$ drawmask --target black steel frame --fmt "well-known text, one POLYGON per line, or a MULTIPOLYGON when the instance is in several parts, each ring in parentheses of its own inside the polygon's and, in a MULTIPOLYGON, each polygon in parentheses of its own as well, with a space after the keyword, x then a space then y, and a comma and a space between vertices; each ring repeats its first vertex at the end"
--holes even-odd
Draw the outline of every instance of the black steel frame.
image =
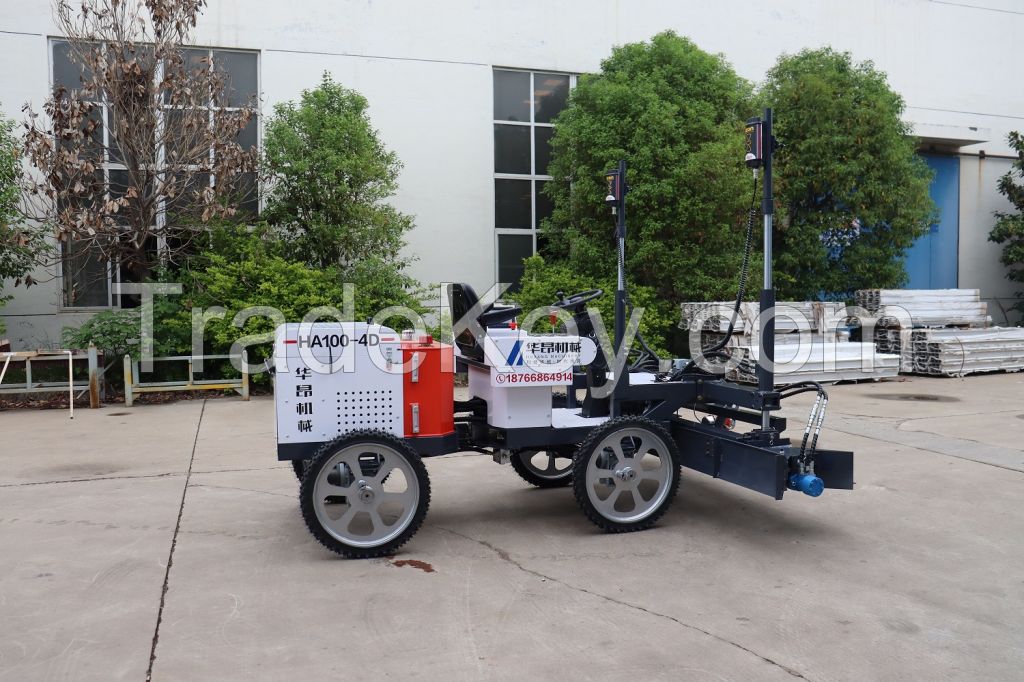
MULTIPOLYGON (((739 433, 679 416, 678 411, 690 409, 754 424, 761 424, 762 410, 779 410, 779 392, 761 390, 702 375, 693 375, 674 381, 630 385, 627 378, 612 399, 619 409, 612 414, 634 414, 662 423, 671 433, 679 448, 683 466, 782 500, 790 474, 798 472, 799 449, 781 436, 786 427, 785 418, 770 417, 770 429, 739 433)), ((456 426, 460 434, 458 450, 491 453, 499 451, 540 450, 575 447, 594 427, 588 426, 562 428, 542 427, 507 429, 486 424, 486 405, 481 401, 468 401, 456 404, 456 426)), ((815 454, 815 471, 827 488, 853 489, 853 453, 818 449, 815 454)), ((415 439, 408 439, 413 447, 420 449, 415 439)), ((421 455, 444 454, 424 452, 421 448, 421 455)))

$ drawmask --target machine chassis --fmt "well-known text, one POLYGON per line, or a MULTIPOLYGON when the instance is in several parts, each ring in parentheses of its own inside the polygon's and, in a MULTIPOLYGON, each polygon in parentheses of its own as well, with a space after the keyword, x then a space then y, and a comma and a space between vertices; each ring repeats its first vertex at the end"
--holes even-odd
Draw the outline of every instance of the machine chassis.
MULTIPOLYGON (((629 383, 615 392, 616 414, 640 417, 660 424, 668 430, 679 449, 682 466, 779 499, 787 489, 789 476, 798 471, 799 450, 780 434, 786 429, 786 419, 771 416, 771 429, 740 433, 682 417, 678 413, 684 409, 759 425, 762 410, 779 410, 779 392, 768 392, 703 375, 696 375, 669 382, 652 381, 648 374, 642 383, 629 383)), ((486 403, 477 398, 454 403, 456 433, 443 436, 404 437, 404 441, 424 458, 474 450, 498 459, 524 451, 576 447, 595 428, 608 421, 610 417, 577 418, 578 425, 517 428, 502 428, 486 423, 486 403)), ((853 489, 853 452, 817 449, 815 453, 815 472, 826 488, 853 489)), ((278 444, 278 460, 306 460, 323 446, 324 442, 278 444)), ((558 396, 552 394, 554 411, 564 418, 579 411, 574 408, 558 407, 558 396)), ((644 373, 629 375, 631 381, 644 373)), ((459 359, 471 364, 476 361, 459 359)))

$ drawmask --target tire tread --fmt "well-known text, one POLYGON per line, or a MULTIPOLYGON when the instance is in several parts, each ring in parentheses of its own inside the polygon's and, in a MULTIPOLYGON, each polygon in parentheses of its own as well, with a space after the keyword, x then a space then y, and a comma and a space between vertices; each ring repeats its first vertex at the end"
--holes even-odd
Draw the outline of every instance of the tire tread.
POLYGON ((409 540, 419 529, 429 509, 431 491, 428 473, 420 457, 405 440, 385 431, 374 429, 361 429, 351 431, 323 444, 312 456, 302 478, 299 493, 300 507, 304 521, 315 539, 326 548, 347 559, 377 558, 391 555, 409 540), (325 459, 333 455, 342 444, 367 440, 379 442, 400 452, 408 459, 417 476, 420 488, 420 504, 409 526, 396 538, 378 547, 363 548, 349 546, 337 540, 325 531, 317 518, 312 502, 312 495, 316 477, 325 459))
POLYGON ((610 533, 634 532, 651 528, 665 513, 671 505, 676 495, 681 481, 680 468, 680 457, 677 445, 663 425, 647 418, 627 415, 613 418, 591 430, 580 444, 573 456, 573 491, 577 502, 588 519, 604 531, 610 533), (623 428, 638 427, 652 431, 664 441, 669 450, 669 455, 673 461, 672 469, 674 478, 667 498, 657 510, 645 519, 629 523, 621 523, 607 519, 596 510, 590 501, 586 481, 586 471, 590 456, 599 443, 611 432, 623 428))

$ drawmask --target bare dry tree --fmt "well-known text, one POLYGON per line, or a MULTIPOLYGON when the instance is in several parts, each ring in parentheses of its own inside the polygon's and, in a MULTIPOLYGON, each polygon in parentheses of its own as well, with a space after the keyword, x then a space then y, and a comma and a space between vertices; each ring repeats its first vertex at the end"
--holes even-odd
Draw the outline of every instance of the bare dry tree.
POLYGON ((186 49, 206 0, 83 0, 75 6, 67 0, 55 1, 56 21, 67 41, 68 57, 80 70, 80 88, 57 84, 44 106, 42 117, 26 105, 24 152, 34 171, 26 174, 26 211, 29 218, 59 241, 117 265, 132 279, 145 279, 159 263, 176 262, 185 257, 212 220, 236 217, 246 177, 256 170, 257 150, 242 148, 237 138, 256 113, 254 101, 228 109, 229 78, 209 57, 186 49), (110 161, 124 167, 118 171, 104 170, 110 161))

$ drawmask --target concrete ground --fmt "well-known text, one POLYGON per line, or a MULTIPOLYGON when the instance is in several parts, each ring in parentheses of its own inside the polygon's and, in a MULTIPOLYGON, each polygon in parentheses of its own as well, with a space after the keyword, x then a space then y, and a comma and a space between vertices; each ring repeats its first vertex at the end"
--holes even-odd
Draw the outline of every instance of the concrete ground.
MULTIPOLYGON (((924 379, 835 387, 822 446, 857 451, 856 491, 830 491, 816 500, 791 492, 782 503, 687 470, 675 505, 654 530, 617 536, 601 534, 578 510, 569 489, 535 490, 485 456, 455 455, 427 461, 434 491, 430 512, 419 533, 391 560, 345 561, 329 553, 311 538, 299 515, 294 474, 274 457, 273 402, 264 398, 245 403, 233 398, 78 412, 72 422, 62 410, 0 412, 0 680, 186 680, 379 679, 809 679, 1022 679, 1024 656, 1024 373, 953 379, 924 379)), ((788 410, 798 423, 810 399, 788 410)))

